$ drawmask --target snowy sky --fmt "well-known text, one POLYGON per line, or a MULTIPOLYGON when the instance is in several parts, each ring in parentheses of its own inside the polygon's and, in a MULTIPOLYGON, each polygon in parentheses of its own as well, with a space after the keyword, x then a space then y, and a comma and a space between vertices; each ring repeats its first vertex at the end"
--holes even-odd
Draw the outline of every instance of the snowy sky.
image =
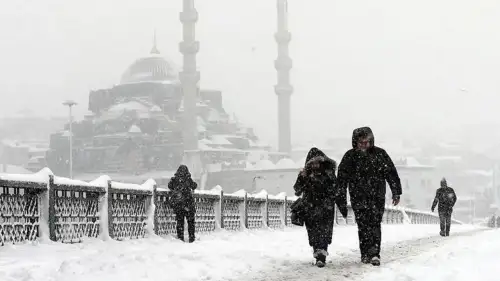
MULTIPOLYGON (((426 0, 412 1, 390 0, 289 0, 289 25, 292 33, 291 54, 294 64, 292 80, 295 92, 292 98, 293 132, 296 141, 310 135, 317 137, 349 135, 354 126, 370 124, 379 132, 392 135, 404 128, 413 132, 424 132, 469 122, 481 122, 500 117, 498 106, 500 54, 500 0, 426 0)), ((182 0, 71 0, 17 0, 0 2, 0 75, 1 115, 9 115, 26 108, 36 108, 43 114, 67 114, 60 101, 70 98, 81 103, 77 110, 81 115, 86 110, 89 90, 118 84, 122 71, 137 58, 147 54, 151 48, 153 29, 157 28, 159 49, 176 63, 182 62, 177 43, 181 40, 181 25, 178 19, 182 0)), ((273 88, 276 78, 273 62, 277 54, 273 34, 276 29, 276 4, 270 0, 204 0, 195 2, 201 17, 196 30, 202 48, 198 55, 203 87, 223 90, 225 103, 229 110, 237 112, 241 120, 255 127, 265 140, 275 140, 277 128, 277 101, 273 88)))

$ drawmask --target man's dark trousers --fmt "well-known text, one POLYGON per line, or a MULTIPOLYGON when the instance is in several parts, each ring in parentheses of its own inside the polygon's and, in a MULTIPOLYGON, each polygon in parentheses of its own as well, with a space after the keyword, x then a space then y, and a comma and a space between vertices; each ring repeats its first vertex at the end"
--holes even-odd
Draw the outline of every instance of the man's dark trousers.
POLYGON ((362 258, 363 257, 371 258, 376 257, 380 258, 380 250, 382 234, 381 231, 381 225, 384 212, 384 206, 383 202, 378 204, 370 204, 370 207, 355 208, 353 209, 355 216, 358 229, 359 245, 362 258))
POLYGON ((439 210, 440 228, 440 235, 443 236, 449 236, 450 230, 451 221, 452 211, 451 209, 447 209, 443 210, 439 210))

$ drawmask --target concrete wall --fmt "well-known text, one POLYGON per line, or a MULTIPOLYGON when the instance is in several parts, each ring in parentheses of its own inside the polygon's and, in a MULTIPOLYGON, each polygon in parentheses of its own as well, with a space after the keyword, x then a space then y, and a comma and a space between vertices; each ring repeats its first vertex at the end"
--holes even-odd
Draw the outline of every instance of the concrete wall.
POLYGON ((225 171, 210 173, 207 178, 206 189, 210 189, 217 185, 220 185, 226 193, 231 193, 241 189, 244 189, 250 192, 257 192, 264 189, 270 194, 276 194, 282 192, 286 192, 288 196, 293 196, 293 185, 298 175, 299 169, 276 169, 274 170, 247 170, 225 171))

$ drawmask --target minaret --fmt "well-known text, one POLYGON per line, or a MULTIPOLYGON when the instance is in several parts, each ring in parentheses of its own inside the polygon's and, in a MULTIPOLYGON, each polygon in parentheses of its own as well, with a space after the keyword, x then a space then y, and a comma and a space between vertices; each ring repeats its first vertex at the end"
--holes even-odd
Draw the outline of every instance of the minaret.
POLYGON ((184 162, 190 169, 194 176, 200 172, 200 157, 198 151, 198 144, 197 119, 196 106, 199 87, 200 74, 197 70, 196 56, 199 50, 199 42, 195 40, 195 25, 198 19, 198 13, 194 5, 194 0, 183 0, 183 9, 180 15, 180 19, 183 29, 183 40, 179 45, 179 49, 183 56, 183 68, 179 76, 182 88, 184 102, 183 129, 184 157, 184 162))
POLYGON ((279 147, 279 152, 290 153, 291 151, 291 139, 290 100, 293 92, 293 88, 290 83, 290 75, 289 73, 292 67, 292 61, 289 55, 289 43, 291 40, 291 34, 288 30, 288 8, 287 0, 277 0, 278 24, 277 34, 276 32, 275 37, 278 47, 278 56, 275 62, 275 67, 277 71, 277 84, 275 87, 275 92, 278 97, 278 107, 279 147))

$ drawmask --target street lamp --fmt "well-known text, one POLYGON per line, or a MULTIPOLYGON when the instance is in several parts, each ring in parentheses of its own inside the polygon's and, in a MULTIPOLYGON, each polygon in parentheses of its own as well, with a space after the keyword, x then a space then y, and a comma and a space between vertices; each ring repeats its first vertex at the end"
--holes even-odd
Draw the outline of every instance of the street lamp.
POLYGON ((255 191, 256 191, 257 186, 256 185, 256 179, 264 179, 265 181, 265 177, 263 176, 262 176, 256 175, 258 176, 254 176, 252 182, 252 190, 255 191))
POLYGON ((68 106, 69 110, 69 176, 72 180, 73 176, 73 155, 72 157, 73 151, 73 141, 72 122, 73 122, 72 109, 73 106, 77 105, 77 103, 71 100, 68 100, 63 103, 64 106, 68 106))

